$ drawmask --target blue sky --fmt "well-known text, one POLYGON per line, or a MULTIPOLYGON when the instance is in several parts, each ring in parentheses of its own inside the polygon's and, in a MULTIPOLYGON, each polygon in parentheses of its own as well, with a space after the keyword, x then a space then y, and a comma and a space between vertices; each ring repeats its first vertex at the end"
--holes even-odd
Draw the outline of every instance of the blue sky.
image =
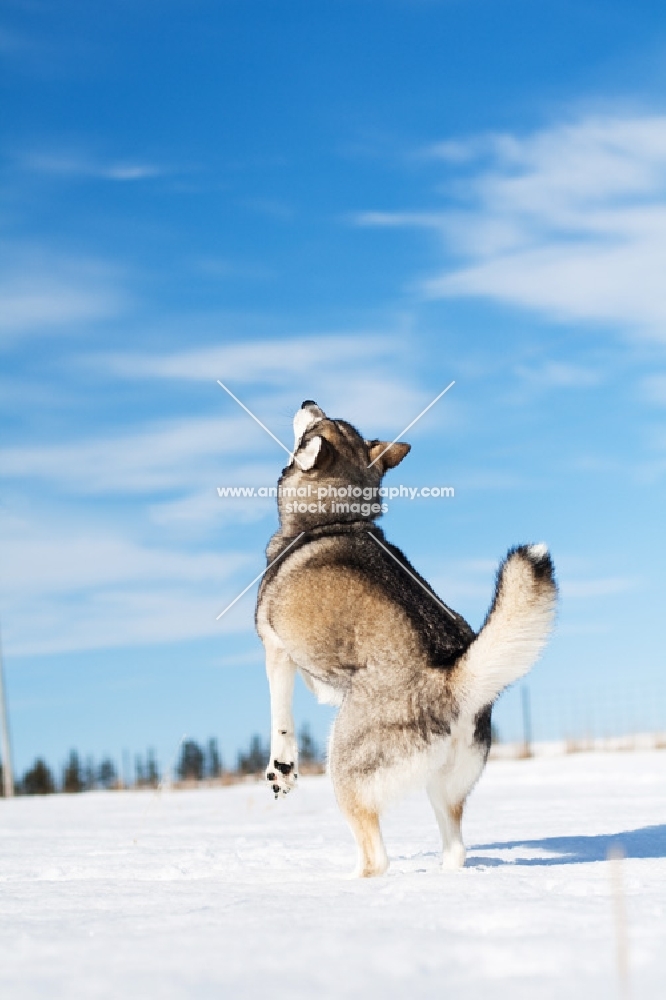
MULTIPOLYGON (((273 484, 283 465, 283 452, 215 383, 224 381, 288 446, 292 415, 304 397, 357 424, 366 435, 392 438, 453 379, 457 384, 408 434, 413 449, 390 483, 454 486, 455 499, 393 502, 382 527, 447 599, 478 628, 491 596, 495 566, 510 544, 544 539, 551 545, 563 590, 556 638, 530 679, 537 736, 666 725, 663 640, 666 401, 666 16, 661 3, 338 0, 328 2, 10 2, 0 18, 2 132, 0 138, 0 611, 14 744, 19 770, 41 753, 58 766, 71 746, 95 756, 155 748, 165 764, 184 733, 201 740, 216 735, 229 764, 253 731, 268 731, 268 699, 250 592, 218 623, 218 612, 263 568, 263 548, 277 521, 271 503, 221 500, 217 486, 273 484)), ((330 716, 299 689, 296 710, 323 741, 330 716)), ((505 737, 519 731, 519 691, 504 695, 496 719, 505 737)))

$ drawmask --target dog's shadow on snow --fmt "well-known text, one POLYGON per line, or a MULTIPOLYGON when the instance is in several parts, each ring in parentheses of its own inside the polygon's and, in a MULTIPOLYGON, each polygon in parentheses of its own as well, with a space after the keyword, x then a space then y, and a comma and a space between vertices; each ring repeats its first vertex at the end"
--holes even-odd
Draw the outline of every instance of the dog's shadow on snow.
POLYGON ((619 847, 627 858, 642 859, 666 858, 666 824, 645 827, 613 834, 556 837, 533 840, 508 841, 476 845, 469 849, 466 867, 494 867, 504 865, 543 866, 587 863, 606 860, 610 847, 619 847), (483 851, 512 851, 512 856, 508 858, 499 858, 495 856, 483 856, 483 851), (534 852, 545 852, 548 856, 534 856, 534 852))

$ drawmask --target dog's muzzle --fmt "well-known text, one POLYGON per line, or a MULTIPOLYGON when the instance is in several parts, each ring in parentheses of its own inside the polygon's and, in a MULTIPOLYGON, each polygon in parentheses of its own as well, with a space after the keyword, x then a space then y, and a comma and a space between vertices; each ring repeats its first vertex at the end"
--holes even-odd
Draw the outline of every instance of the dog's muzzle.
POLYGON ((312 425, 325 417, 324 411, 312 400, 305 400, 295 415, 293 423, 295 441, 294 446, 294 453, 297 451, 304 434, 312 425))

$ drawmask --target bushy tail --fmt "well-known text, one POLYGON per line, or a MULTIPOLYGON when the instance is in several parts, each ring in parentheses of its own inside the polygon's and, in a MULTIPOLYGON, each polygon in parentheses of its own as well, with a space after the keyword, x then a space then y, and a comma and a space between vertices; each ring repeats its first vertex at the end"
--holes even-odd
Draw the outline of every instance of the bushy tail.
POLYGON ((494 599, 483 626, 476 638, 456 664, 452 679, 456 695, 467 710, 477 711, 492 702, 504 688, 527 673, 544 647, 553 625, 557 595, 553 565, 546 545, 519 546, 509 551, 498 572, 494 599))

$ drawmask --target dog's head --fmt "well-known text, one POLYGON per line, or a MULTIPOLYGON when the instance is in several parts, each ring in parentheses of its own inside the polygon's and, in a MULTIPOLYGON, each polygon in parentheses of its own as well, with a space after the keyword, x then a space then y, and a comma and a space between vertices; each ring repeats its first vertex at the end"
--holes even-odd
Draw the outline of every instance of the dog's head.
POLYGON ((287 535, 293 535, 319 524, 365 520, 370 522, 380 515, 382 501, 377 492, 386 471, 398 465, 411 449, 408 443, 364 439, 354 427, 344 420, 328 418, 322 409, 312 400, 305 400, 294 417, 294 450, 291 462, 283 471, 279 481, 278 506, 282 528, 287 535))

